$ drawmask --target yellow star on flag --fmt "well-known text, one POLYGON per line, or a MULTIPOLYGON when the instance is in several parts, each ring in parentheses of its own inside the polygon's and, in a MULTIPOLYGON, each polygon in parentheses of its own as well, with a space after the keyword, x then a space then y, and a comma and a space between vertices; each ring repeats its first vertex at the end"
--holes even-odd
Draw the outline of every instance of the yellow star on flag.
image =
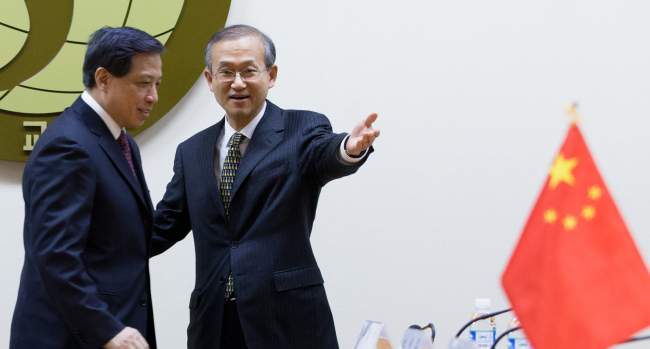
POLYGON ((593 206, 589 205, 587 206, 585 206, 582 211, 582 215, 585 219, 589 221, 595 217, 595 209, 593 206))
POLYGON ((562 222, 566 230, 572 230, 576 227, 577 223, 577 221, 575 217, 571 215, 569 215, 564 218, 562 222))
POLYGON ((553 224, 557 219, 557 213, 554 209, 550 209, 544 212, 544 221, 548 223, 553 224))
POLYGON ((550 174, 549 189, 555 189, 562 181, 570 185, 574 185, 575 181, 572 171, 578 164, 578 158, 565 159, 562 152, 560 153, 551 169, 550 174))
POLYGON ((588 193, 588 197, 593 200, 598 200, 602 195, 602 191, 600 187, 597 186, 593 186, 589 188, 588 193))

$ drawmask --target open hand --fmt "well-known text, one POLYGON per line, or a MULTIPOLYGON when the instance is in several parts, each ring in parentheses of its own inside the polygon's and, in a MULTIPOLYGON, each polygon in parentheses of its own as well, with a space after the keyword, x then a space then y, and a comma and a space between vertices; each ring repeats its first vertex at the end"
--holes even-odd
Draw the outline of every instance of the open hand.
POLYGON ((372 125, 376 120, 378 116, 375 112, 356 125, 350 134, 349 138, 346 145, 346 152, 350 155, 357 155, 369 148, 380 134, 380 129, 373 129, 372 125))

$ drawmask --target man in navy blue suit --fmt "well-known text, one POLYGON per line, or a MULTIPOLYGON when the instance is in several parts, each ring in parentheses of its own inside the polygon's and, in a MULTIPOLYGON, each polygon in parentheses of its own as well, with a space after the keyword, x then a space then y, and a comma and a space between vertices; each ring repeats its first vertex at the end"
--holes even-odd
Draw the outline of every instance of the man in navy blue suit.
POLYGON ((354 173, 364 162, 379 131, 371 127, 378 115, 372 114, 356 126, 350 134, 334 134, 328 120, 324 115, 309 111, 283 110, 266 99, 268 90, 274 86, 278 71, 275 61, 275 47, 270 39, 255 28, 240 25, 223 28, 212 37, 206 49, 206 69, 204 73, 210 89, 227 114, 222 120, 179 145, 174 162, 174 175, 161 202, 157 206, 152 253, 161 253, 193 231, 196 250, 196 284, 190 299, 190 323, 188 329, 188 347, 193 349, 282 348, 338 348, 332 316, 323 285, 323 280, 309 241, 321 187, 330 181, 354 173))
POLYGON ((11 329, 10 349, 109 348, 156 348, 150 291, 149 268, 150 247, 153 218, 153 208, 143 173, 138 146, 124 129, 142 126, 158 99, 157 88, 162 76, 161 58, 164 48, 158 40, 137 29, 125 27, 112 29, 106 27, 95 32, 89 41, 83 68, 83 78, 86 91, 49 126, 37 142, 24 170, 23 193, 25 204, 24 244, 25 258, 11 329))

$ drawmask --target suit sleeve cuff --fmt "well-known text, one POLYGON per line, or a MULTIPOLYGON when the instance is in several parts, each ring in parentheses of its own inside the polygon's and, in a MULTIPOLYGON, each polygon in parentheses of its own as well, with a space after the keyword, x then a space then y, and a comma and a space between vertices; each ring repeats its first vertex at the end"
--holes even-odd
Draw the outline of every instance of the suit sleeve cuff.
POLYGON ((348 155, 345 148, 347 142, 349 138, 349 135, 343 139, 339 148, 339 153, 340 157, 339 158, 342 162, 349 163, 356 163, 362 160, 368 153, 368 149, 364 150, 363 152, 356 156, 348 155))

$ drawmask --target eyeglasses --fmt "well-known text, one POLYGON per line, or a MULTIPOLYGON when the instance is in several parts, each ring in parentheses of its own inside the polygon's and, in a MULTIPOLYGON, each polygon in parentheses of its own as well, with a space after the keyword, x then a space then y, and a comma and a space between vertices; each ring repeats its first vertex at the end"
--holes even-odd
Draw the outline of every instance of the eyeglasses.
POLYGON ((216 73, 212 73, 211 75, 216 77, 218 81, 223 82, 230 82, 235 80, 237 73, 243 81, 253 81, 260 77, 260 73, 266 71, 270 69, 270 67, 263 70, 251 69, 247 69, 240 72, 235 72, 225 69, 220 71, 216 73))

